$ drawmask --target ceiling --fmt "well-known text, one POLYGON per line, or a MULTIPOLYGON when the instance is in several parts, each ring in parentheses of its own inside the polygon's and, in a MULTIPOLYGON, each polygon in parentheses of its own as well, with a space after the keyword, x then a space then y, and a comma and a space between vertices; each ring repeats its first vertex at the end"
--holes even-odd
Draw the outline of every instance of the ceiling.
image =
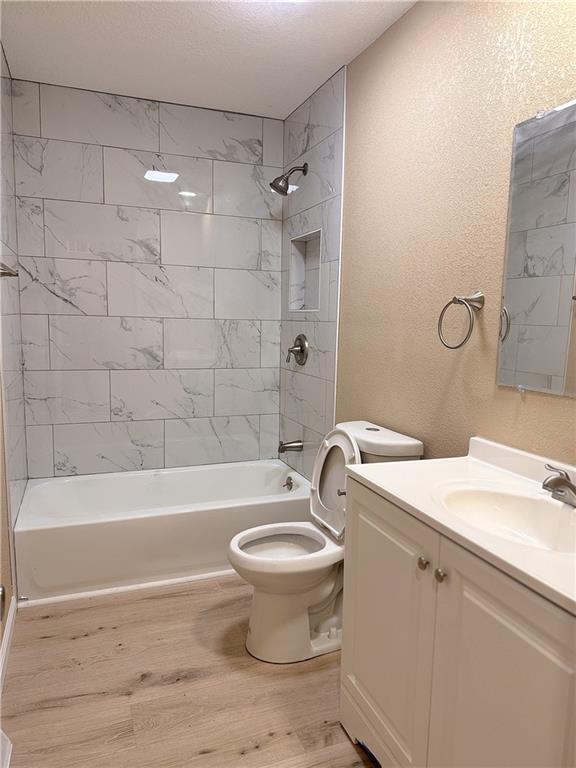
POLYGON ((179 103, 284 118, 341 66, 350 62, 415 3, 345 0, 334 2, 310 2, 295 0, 290 2, 212 1, 125 0, 39 1, 5 0, 2 4, 2 39, 12 77, 179 103))

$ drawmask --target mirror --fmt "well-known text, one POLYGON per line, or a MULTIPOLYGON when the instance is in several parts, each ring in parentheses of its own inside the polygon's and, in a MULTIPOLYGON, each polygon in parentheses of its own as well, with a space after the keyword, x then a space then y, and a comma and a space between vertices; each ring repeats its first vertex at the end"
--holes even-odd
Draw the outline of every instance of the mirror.
POLYGON ((514 134, 508 221, 507 249, 504 278, 500 334, 500 348, 497 383, 561 395, 576 396, 576 295, 575 274, 576 252, 576 100, 552 110, 546 111, 516 126, 514 134))

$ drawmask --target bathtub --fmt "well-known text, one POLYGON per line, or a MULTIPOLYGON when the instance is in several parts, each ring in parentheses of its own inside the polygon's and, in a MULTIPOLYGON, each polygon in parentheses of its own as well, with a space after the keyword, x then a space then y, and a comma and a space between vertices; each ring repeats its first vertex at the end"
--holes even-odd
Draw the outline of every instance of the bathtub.
POLYGON ((18 591, 21 599, 36 600, 136 585, 203 577, 227 571, 226 546, 235 534, 249 527, 274 522, 309 520, 309 482, 278 459, 180 468, 103 474, 29 481, 15 527, 18 591), (289 475, 293 481, 292 490, 283 485, 289 475))

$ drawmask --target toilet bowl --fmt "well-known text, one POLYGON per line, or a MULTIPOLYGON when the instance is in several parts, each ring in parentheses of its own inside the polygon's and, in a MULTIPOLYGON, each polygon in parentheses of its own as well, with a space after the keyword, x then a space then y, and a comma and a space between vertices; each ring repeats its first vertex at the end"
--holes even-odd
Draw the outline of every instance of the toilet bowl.
POLYGON ((323 440, 314 463, 310 495, 311 522, 277 523, 250 528, 236 535, 229 544, 228 557, 232 566, 254 589, 246 647, 250 654, 261 660, 276 663, 287 663, 304 660, 339 649, 341 645, 346 479, 346 465, 364 462, 419 459, 423 451, 422 442, 367 422, 358 421, 339 424, 323 440))

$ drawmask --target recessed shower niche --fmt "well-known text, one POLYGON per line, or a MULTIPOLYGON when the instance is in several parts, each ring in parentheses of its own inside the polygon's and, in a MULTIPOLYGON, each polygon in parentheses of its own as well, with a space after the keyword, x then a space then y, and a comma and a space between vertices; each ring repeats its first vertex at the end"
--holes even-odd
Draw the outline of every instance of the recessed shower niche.
POLYGON ((320 307, 320 261, 322 232, 320 229, 291 239, 289 289, 289 311, 318 311, 320 307))

